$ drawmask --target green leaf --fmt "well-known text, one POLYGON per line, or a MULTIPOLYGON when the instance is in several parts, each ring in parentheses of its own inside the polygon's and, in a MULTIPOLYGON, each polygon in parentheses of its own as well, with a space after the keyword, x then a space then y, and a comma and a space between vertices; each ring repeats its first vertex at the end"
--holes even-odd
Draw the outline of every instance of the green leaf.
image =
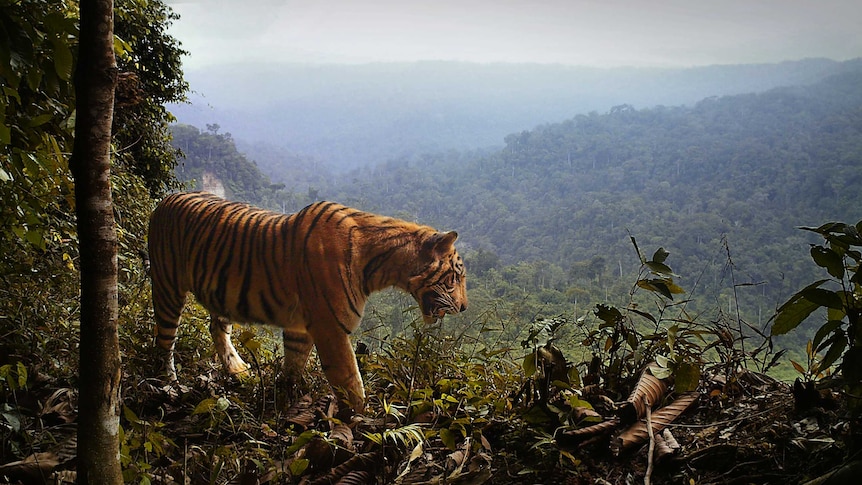
POLYGON ((126 420, 134 424, 140 425, 144 423, 137 417, 137 416, 128 406, 124 406, 123 409, 124 416, 126 420))
POLYGON ((836 334, 826 342, 831 344, 825 356, 821 362, 821 370, 825 370, 829 367, 841 357, 847 345, 847 340, 843 331, 834 333, 836 334))
POLYGON ((537 370, 536 357, 536 352, 531 352, 525 356, 523 362, 522 366, 525 373, 525 377, 532 377, 537 370))
POLYGON ((295 476, 299 476, 303 474, 307 469, 310 463, 308 459, 300 458, 295 460, 290 463, 289 468, 291 475, 295 476))
POLYGON ((694 364, 686 362, 683 362, 678 365, 674 373, 674 384, 676 392, 684 392, 696 390, 701 376, 700 367, 694 364))
POLYGON ((220 396, 216 402, 216 404, 215 409, 219 412, 223 412, 229 408, 230 404, 230 400, 223 396, 220 396))
POLYGON ((542 425, 546 424, 550 422, 550 418, 544 408, 540 405, 534 405, 528 410, 522 414, 522 418, 529 424, 534 425, 542 425))
POLYGON ((667 281, 666 284, 669 291, 673 294, 684 294, 685 290, 671 281, 667 281))
POLYGON ((55 70, 59 78, 64 81, 68 81, 72 78, 73 56, 68 44, 68 43, 59 38, 53 39, 53 53, 55 70))
POLYGON ((0 413, 7 423, 11 429, 15 432, 19 432, 21 429, 21 424, 19 419, 17 415, 12 413, 2 412, 4 413, 0 413))
POLYGON ((597 304, 594 312, 598 318, 610 325, 614 325, 623 318, 622 313, 618 309, 614 307, 601 304, 597 304))
POLYGON ((657 321, 655 317, 649 313, 647 312, 641 311, 631 307, 629 307, 628 310, 641 316, 647 319, 653 323, 657 323, 657 321))
POLYGON ((843 278, 844 274, 844 269, 843 258, 837 253, 831 249, 820 246, 811 246, 810 253, 812 258, 817 265, 821 267, 826 268, 828 273, 832 276, 839 279, 843 278))
POLYGON ((662 247, 657 249, 652 258, 652 262, 660 264, 664 262, 670 254, 662 247))
POLYGON ((827 323, 820 327, 816 333, 812 343, 813 348, 817 351, 820 351, 822 347, 821 344, 828 335, 832 333, 844 323, 840 320, 828 320, 827 323))
POLYGON ((771 329, 771 335, 782 335, 797 327, 803 321, 815 310, 821 306, 802 297, 798 297, 798 293, 797 296, 790 305, 786 304, 782 306, 777 315, 771 329))
MULTIPOLYGON (((0 147, 7 145, 11 143, 11 128, 4 123, 0 123, 0 147)), ((5 179, 0 178, 0 181, 6 181, 11 180, 11 176, 6 175, 10 178, 5 179)))
POLYGON ((811 302, 827 308, 838 309, 843 309, 843 302, 839 295, 835 292, 820 288, 807 288, 799 293, 802 297, 811 302))
POLYGON ((646 261, 640 250, 634 237, 630 235, 630 239, 635 249, 639 259, 642 263, 645 263, 646 261))
MULTIPOLYGON (((309 430, 305 431, 297 437, 289 448, 285 452, 286 456, 290 456, 298 451, 315 437, 317 436, 321 436, 320 432, 316 430, 309 430)), ((380 434, 374 433, 379 436, 380 441, 374 441, 382 444, 382 437, 380 434)), ((363 433, 365 436, 370 438, 370 434, 363 433)))
POLYGON ((626 342, 632 350, 637 350, 639 346, 639 342, 637 338, 637 335, 633 332, 629 333, 625 335, 626 342))
POLYGON ((845 310, 843 307, 839 309, 831 308, 827 308, 827 320, 831 321, 832 320, 836 320, 840 321, 844 319, 847 315, 845 310))
POLYGON ((644 263, 652 272, 662 275, 675 276, 670 267, 666 266, 665 264, 652 261, 644 263))
POLYGON ((637 286, 642 288, 653 292, 658 293, 667 298, 672 300, 673 298, 672 294, 670 290, 665 281, 657 279, 651 279, 649 280, 641 279, 636 282, 637 286))
POLYGON ((455 435, 450 429, 446 428, 441 428, 439 431, 439 435, 444 445, 449 449, 453 451, 456 450, 455 435))
POLYGON ((51 120, 53 116, 52 114, 48 113, 47 114, 43 114, 36 116, 32 118, 28 121, 28 127, 35 128, 33 127, 38 127, 42 125, 51 120))
POLYGON ((207 413, 211 412, 215 408, 216 404, 216 400, 213 398, 207 398, 198 403, 198 404, 193 411, 192 415, 207 413))
POLYGON ((825 279, 821 279, 810 284, 792 296, 782 306, 778 308, 777 313, 781 312, 787 307, 794 303, 797 299, 801 297, 802 293, 812 288, 818 287, 827 281, 829 281, 825 279))
POLYGON ((26 367, 23 363, 19 361, 17 365, 18 385, 19 389, 25 389, 26 387, 28 376, 28 372, 26 367))
POLYGON ((118 36, 114 35, 113 45, 115 54, 118 58, 123 59, 129 59, 133 50, 129 43, 125 41, 118 36))
POLYGON ((582 387, 581 378, 577 366, 573 365, 568 369, 568 378, 570 383, 574 386, 579 388, 582 387))
POLYGON ((649 367, 650 371, 653 375, 655 377, 659 379, 665 379, 671 376, 673 373, 672 369, 654 365, 649 367))

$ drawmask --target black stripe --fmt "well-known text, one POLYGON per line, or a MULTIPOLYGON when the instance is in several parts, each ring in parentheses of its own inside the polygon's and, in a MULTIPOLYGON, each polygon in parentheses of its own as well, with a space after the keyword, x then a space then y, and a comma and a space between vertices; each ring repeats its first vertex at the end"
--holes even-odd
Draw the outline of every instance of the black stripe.
MULTIPOLYGON (((218 250, 214 260, 216 265, 220 265, 216 272, 216 268, 212 268, 213 274, 217 275, 216 280, 213 305, 221 305, 223 309, 227 307, 226 294, 227 294, 228 282, 234 260, 237 255, 236 247, 238 239, 241 235, 242 222, 245 208, 236 203, 226 217, 220 228, 220 232, 223 237, 218 245, 218 250)), ((221 315, 227 312, 221 311, 221 315)))
POLYGON ((252 277, 258 265, 255 262, 257 252, 255 247, 253 247, 253 242, 257 235, 257 231, 261 222, 261 213, 256 213, 248 215, 241 230, 243 237, 239 250, 242 258, 241 265, 237 270, 243 273, 241 286, 236 307, 240 316, 249 318, 250 302, 249 295, 252 277))
POLYGON ((349 305, 350 311, 360 318, 362 316, 362 312, 360 312, 356 306, 354 298, 352 294, 352 290, 351 285, 345 284, 346 278, 342 272, 341 268, 339 268, 338 273, 342 287, 342 291, 349 305))
POLYGON ((284 283, 278 276, 277 270, 283 267, 283 261, 276 261, 276 255, 277 247, 284 242, 278 238, 277 231, 279 223, 285 218, 281 216, 268 217, 261 230, 260 238, 257 251, 258 259, 257 263, 261 269, 266 280, 268 295, 280 308, 284 306, 283 302, 276 290, 283 289, 284 283))
POLYGON ((275 312, 272 305, 267 297, 273 293, 270 291, 271 287, 268 287, 267 290, 261 291, 259 294, 259 299, 261 307, 265 314, 267 319, 267 323, 273 324, 277 324, 275 312))

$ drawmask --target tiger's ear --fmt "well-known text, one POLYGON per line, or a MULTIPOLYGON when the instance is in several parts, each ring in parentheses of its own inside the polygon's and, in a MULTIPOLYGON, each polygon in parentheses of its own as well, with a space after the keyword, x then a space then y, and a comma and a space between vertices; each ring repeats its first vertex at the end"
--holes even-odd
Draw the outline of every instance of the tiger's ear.
POLYGON ((436 233, 425 243, 425 247, 437 254, 443 254, 449 251, 453 247, 454 243, 458 236, 457 232, 453 231, 451 231, 444 233, 436 233))

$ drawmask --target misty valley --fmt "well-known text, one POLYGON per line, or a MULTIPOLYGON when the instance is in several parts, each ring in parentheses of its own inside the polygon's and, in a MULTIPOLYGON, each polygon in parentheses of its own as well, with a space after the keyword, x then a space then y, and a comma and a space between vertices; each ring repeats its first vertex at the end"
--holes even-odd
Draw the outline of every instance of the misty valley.
MULTIPOLYGON (((573 320, 591 316, 597 302, 626 302, 642 265, 631 239, 647 254, 664 247, 678 284, 686 290, 684 313, 711 321, 740 318, 766 334, 774 312, 794 292, 816 278, 818 269, 808 256, 808 247, 817 237, 797 228, 832 221, 857 222, 862 174, 859 170, 862 88, 860 70, 833 74, 811 84, 770 89, 762 92, 706 98, 689 106, 637 108, 627 104, 615 105, 602 115, 594 112, 503 136, 504 148, 407 155, 358 168, 339 168, 312 156, 247 145, 213 123, 204 129, 181 124, 172 127, 173 143, 185 156, 177 168, 178 176, 201 188, 208 177, 222 183, 226 196, 290 214, 317 200, 332 200, 366 210, 458 231, 470 274, 470 288, 477 312, 463 317, 464 326, 492 305, 501 305, 523 322, 562 315, 573 320), (261 161, 239 151, 237 145, 244 146, 261 161)), ((403 307, 393 300, 370 312, 369 320, 381 314, 398 316, 396 328, 404 327, 403 307)), ((797 353, 811 335, 802 332, 791 337, 797 353)), ((794 371, 786 366, 782 375, 792 377, 794 371)))

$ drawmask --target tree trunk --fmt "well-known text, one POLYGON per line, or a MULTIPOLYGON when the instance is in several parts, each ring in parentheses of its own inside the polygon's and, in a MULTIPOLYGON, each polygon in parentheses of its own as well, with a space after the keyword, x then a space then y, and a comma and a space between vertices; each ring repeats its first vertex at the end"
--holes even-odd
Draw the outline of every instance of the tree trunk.
POLYGON ((75 198, 80 254, 81 282, 80 365, 78 440, 78 484, 119 484, 123 483, 119 459, 120 361, 117 328, 117 242, 110 183, 110 156, 114 95, 117 78, 117 68, 113 50, 113 0, 80 0, 80 19, 79 54, 75 77, 76 93, 76 118, 75 139, 70 165, 75 182, 75 198))

